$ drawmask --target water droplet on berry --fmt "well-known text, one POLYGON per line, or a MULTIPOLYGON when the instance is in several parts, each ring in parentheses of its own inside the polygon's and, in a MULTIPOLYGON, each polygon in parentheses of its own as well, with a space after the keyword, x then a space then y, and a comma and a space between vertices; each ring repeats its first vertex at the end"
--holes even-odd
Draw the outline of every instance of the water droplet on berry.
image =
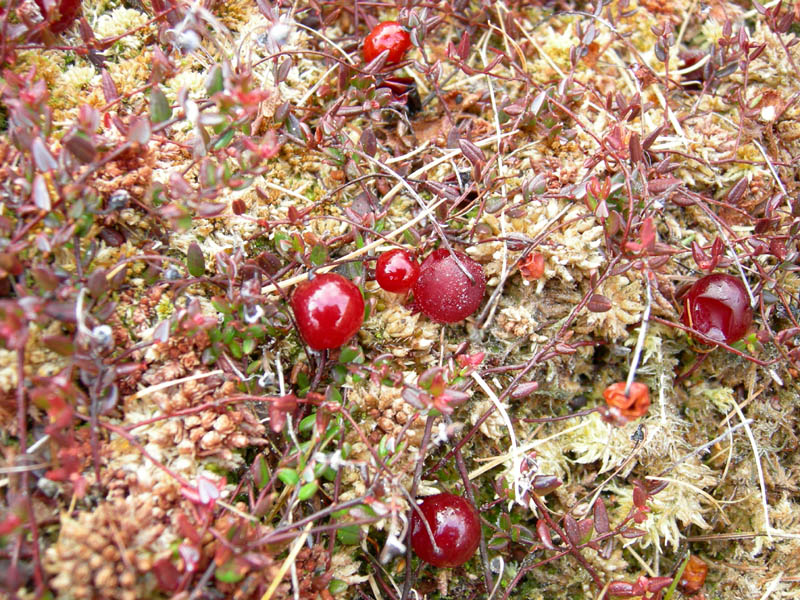
POLYGON ((419 278, 413 288, 415 302, 420 311, 434 321, 445 323, 454 323, 464 319, 475 312, 481 303, 486 287, 486 278, 481 265, 463 253, 457 252, 453 253, 473 278, 472 282, 459 266, 449 251, 445 249, 439 249, 432 252, 421 265, 419 278))

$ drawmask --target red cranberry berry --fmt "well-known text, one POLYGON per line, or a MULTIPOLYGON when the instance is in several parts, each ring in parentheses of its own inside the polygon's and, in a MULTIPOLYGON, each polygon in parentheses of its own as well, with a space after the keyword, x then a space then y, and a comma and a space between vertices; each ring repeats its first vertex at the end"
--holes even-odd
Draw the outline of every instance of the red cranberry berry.
POLYGON ((420 272, 419 264, 410 252, 404 249, 398 248, 382 253, 377 261, 376 270, 376 279, 381 288, 387 291, 395 293, 402 293, 408 291, 416 282, 420 272))
MULTIPOLYGON (((50 23, 50 31, 55 34, 65 31, 76 19, 81 7, 81 0, 55 0, 55 11, 58 17, 54 21, 50 23)), ((46 10, 44 0, 35 0, 41 12, 46 18, 46 10)))
POLYGON ((713 340, 730 344, 739 340, 745 335, 752 322, 752 313, 746 288, 739 278, 730 275, 717 273, 702 277, 691 286, 683 302, 685 308, 681 318, 683 323, 713 340))
POLYGON ((320 274, 308 281, 304 281, 297 286, 291 298, 291 306, 302 338, 313 349, 318 350, 338 348, 347 342, 359 329, 363 321, 364 313, 364 303, 363 298, 357 286, 342 276, 335 273, 320 274))
POLYGON ((476 311, 482 300, 486 286, 486 278, 481 265, 463 253, 457 252, 453 253, 471 275, 474 281, 471 281, 461 269, 449 251, 445 249, 436 249, 421 264, 419 277, 413 288, 415 303, 419 310, 432 320, 443 323, 454 323, 464 319, 476 311))
POLYGON ((395 21, 387 21, 379 24, 373 28, 364 41, 363 54, 365 61, 369 63, 377 57, 384 51, 389 51, 386 60, 386 64, 394 64, 400 62, 406 52, 411 46, 410 34, 395 21))
POLYGON ((472 504, 462 497, 447 492, 427 497, 418 506, 419 510, 424 516, 433 535, 432 539, 417 510, 412 512, 411 527, 411 543, 414 551, 419 558, 432 565, 439 567, 454 567, 462 565, 470 559, 478 547, 481 533, 478 513, 472 504))

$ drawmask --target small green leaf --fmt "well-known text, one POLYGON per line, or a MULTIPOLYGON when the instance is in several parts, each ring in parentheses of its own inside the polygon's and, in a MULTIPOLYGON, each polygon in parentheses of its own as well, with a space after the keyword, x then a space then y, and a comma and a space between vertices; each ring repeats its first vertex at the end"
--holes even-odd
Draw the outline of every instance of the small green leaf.
POLYGON ((323 245, 315 245, 312 250, 310 255, 310 259, 311 263, 317 266, 321 266, 327 262, 328 256, 326 249, 323 245))
POLYGON ((344 545, 357 545, 360 541, 360 531, 358 525, 351 525, 342 527, 337 530, 337 540, 344 545))
POLYGON ((243 341, 242 346, 242 350, 245 355, 250 354, 254 350, 256 342, 253 338, 248 338, 243 341))
POLYGON ((187 214, 188 215, 183 215, 177 219, 176 224, 178 229, 184 231, 189 229, 192 224, 192 220, 191 216, 187 214))
POLYGON ((211 69, 205 83, 206 90, 209 96, 221 91, 224 89, 223 71, 220 65, 216 65, 211 69))
POLYGON ((164 93, 159 86, 156 85, 151 88, 150 95, 150 116, 152 123, 157 124, 165 121, 171 118, 172 114, 172 109, 164 93))
POLYGON ((316 412, 307 416, 301 420, 298 426, 299 431, 302 432, 308 431, 312 429, 315 423, 316 419, 316 412))
POLYGON ((328 589, 329 592, 334 595, 343 594, 349 587, 347 583, 341 580, 336 579, 332 579, 329 584, 328 589))
POLYGON ((257 461, 256 468, 254 471, 255 477, 254 476, 255 482, 259 489, 261 489, 269 482, 270 476, 267 461, 263 455, 259 455, 256 460, 257 461))
POLYGON ((302 485, 298 494, 298 500, 303 501, 307 500, 313 497, 316 493, 318 489, 318 483, 315 481, 302 485))
POLYGON ((235 583, 243 579, 245 572, 238 568, 233 561, 228 561, 226 564, 216 569, 215 574, 216 579, 224 583, 235 583))
POLYGON ((297 473, 293 469, 283 468, 278 471, 278 478, 287 486, 295 486, 299 481, 299 477, 297 473))
POLYGON ((346 364, 354 361, 360 355, 360 349, 357 345, 356 347, 346 347, 341 349, 339 361, 342 364, 346 364))
POLYGON ((385 434, 381 439, 379 443, 377 451, 378 455, 381 459, 385 458, 389 453, 388 449, 386 445, 387 437, 385 434))
POLYGON ((213 144, 212 149, 216 151, 224 148, 228 146, 233 139, 235 132, 233 129, 229 129, 213 144))
POLYGON ((189 246, 187 252, 187 268, 190 274, 194 277, 202 277, 205 273, 205 262, 203 253, 198 243, 193 241, 189 246))
POLYGON ((338 384, 342 384, 345 382, 347 375, 347 370, 345 366, 340 364, 332 366, 331 371, 334 381, 338 384))

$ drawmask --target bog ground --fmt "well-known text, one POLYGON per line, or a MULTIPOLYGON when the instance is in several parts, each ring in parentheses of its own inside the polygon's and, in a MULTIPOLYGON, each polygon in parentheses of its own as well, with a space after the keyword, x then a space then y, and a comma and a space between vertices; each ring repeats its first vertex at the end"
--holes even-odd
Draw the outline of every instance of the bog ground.
POLYGON ((9 598, 502 599, 797 599, 800 580, 799 311, 800 3, 784 1, 615 0, 374 2, 233 0, 10 0, 0 9, 0 499, 0 587, 9 598), (425 510, 417 502, 436 493, 462 497, 425 510))

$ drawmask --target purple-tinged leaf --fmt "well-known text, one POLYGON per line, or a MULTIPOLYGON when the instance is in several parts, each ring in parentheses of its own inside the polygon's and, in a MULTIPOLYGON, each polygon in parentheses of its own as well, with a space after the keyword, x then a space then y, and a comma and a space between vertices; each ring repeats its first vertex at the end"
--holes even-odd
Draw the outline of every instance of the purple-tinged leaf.
POLYGON ((52 209, 52 205, 49 192, 47 188, 47 184, 43 176, 37 173, 34 178, 32 189, 32 196, 36 207, 43 211, 48 212, 52 209))
POLYGON ((377 151, 377 140, 372 128, 366 128, 362 133, 360 139, 361 146, 365 153, 371 157, 374 157, 377 151))
POLYGON ((579 545, 581 541, 580 529, 576 520, 571 514, 566 514, 563 520, 564 530, 570 542, 574 545, 579 545))
POLYGON ((57 162, 43 141, 40 137, 34 137, 31 148, 33 157, 37 168, 41 171, 47 171, 57 169, 57 162))
POLYGON ((458 144, 463 154, 470 162, 474 166, 481 167, 486 162, 486 158, 482 150, 472 142, 462 138, 458 140, 458 144))
POLYGON ((118 90, 110 74, 106 69, 102 69, 101 74, 101 83, 102 89, 105 99, 108 104, 115 102, 120 98, 118 90))
POLYGON ((612 301, 606 296, 599 294, 592 295, 587 304, 587 308, 590 312, 599 313, 608 312, 612 307, 612 301))
POLYGON ((528 396, 537 390, 539 386, 538 382, 534 381, 530 382, 526 382, 518 384, 511 393, 510 395, 512 399, 519 399, 524 398, 528 396))
POLYGON ((197 242, 192 242, 189 246, 187 252, 187 269, 190 275, 194 277, 202 277, 205 273, 205 262, 202 250, 197 242))
POLYGON ((132 117, 129 124, 128 137, 129 141, 144 145, 148 143, 152 133, 149 121, 145 118, 137 117, 132 117))
POLYGON ((169 320, 161 320, 156 326, 153 331, 153 341, 162 343, 166 343, 169 338, 170 328, 170 324, 169 320))
POLYGON ((633 527, 624 529, 620 532, 623 537, 627 539, 632 539, 644 536, 646 532, 640 529, 635 528, 631 528, 633 527))
POLYGON ((172 114, 172 109, 163 91, 157 85, 151 88, 150 97, 150 119, 155 124, 163 122, 171 118, 172 114))
POLYGON ((549 527, 547 523, 544 519, 538 519, 536 526, 537 535, 546 549, 553 550, 556 548, 552 541, 549 527))
POLYGON ((91 139, 84 132, 74 132, 63 139, 63 144, 74 157, 83 164, 91 163, 96 158, 97 150, 91 139))
POLYGON ((594 527, 598 534, 604 534, 610 532, 610 526, 608 513, 605 505, 602 499, 598 497, 593 506, 594 527))

